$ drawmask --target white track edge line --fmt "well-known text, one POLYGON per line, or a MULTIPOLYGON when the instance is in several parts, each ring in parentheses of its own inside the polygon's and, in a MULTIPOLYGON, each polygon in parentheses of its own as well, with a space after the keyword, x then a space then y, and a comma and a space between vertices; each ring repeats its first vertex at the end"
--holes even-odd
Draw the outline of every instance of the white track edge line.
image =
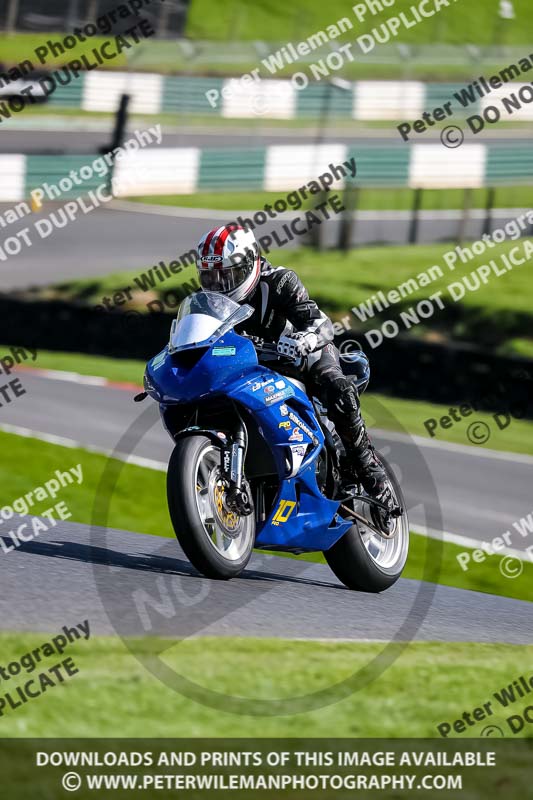
POLYGON ((524 463, 533 466, 533 457, 526 454, 494 450, 488 448, 457 444, 449 442, 437 441, 422 436, 406 434, 395 431, 390 431, 378 428, 373 428, 373 434, 381 438, 385 438, 395 441, 410 443, 417 446, 460 453, 474 457, 479 457, 507 461, 512 461, 516 463, 524 463))
POLYGON ((27 438, 32 438, 49 443, 73 449, 82 449, 89 452, 110 457, 126 463, 158 471, 166 472, 168 467, 167 463, 134 455, 117 452, 108 449, 86 444, 73 439, 46 433, 36 431, 20 426, 3 423, 0 426, 0 431, 17 435, 27 438))
MULTIPOLYGON (((526 454, 494 450, 487 448, 433 440, 425 437, 377 428, 373 428, 374 434, 382 438, 409 443, 423 447, 461 453, 467 455, 527 464, 533 466, 533 457, 526 454)), ((82 375, 78 373, 58 370, 44 370, 37 368, 28 368, 28 372, 33 372, 41 377, 48 379, 91 385, 107 386, 112 389, 117 387, 114 382, 102 377, 82 375)), ((139 389, 143 388, 139 384, 139 389)))
MULTIPOLYGON (((483 543, 490 545, 494 538, 502 538, 500 537, 495 537, 485 542, 474 538, 447 532, 442 532, 435 529, 427 528, 422 526, 410 525, 411 532, 418 535, 475 550, 484 549, 482 546, 483 543)), ((524 560, 527 556, 526 552, 510 548, 506 546, 494 553, 495 556, 510 556, 518 558, 520 560, 524 560)))
MULTIPOLYGON (((166 463, 147 458, 119 453, 106 449, 84 444, 78 441, 68 438, 36 431, 20 426, 1 423, 0 430, 22 436, 26 438, 32 438, 72 449, 82 449, 96 454, 105 455, 127 463, 166 473, 167 467, 166 463)), ((413 533, 478 550, 481 544, 480 540, 448 532, 442 532, 429 528, 410 526, 413 533)), ((520 558, 524 557, 524 552, 504 547, 500 552, 504 555, 512 555, 520 558)))

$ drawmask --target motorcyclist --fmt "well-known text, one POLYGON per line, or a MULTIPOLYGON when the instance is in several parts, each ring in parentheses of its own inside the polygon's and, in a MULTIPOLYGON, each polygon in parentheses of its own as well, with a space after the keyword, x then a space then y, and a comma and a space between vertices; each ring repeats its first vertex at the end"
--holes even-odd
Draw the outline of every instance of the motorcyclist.
POLYGON ((294 271, 281 267, 275 267, 260 254, 260 250, 253 233, 235 225, 209 230, 198 243, 197 267, 202 290, 220 292, 239 303, 246 303, 253 307, 254 313, 244 324, 246 333, 277 344, 279 354, 295 359, 302 358, 303 379, 310 391, 317 395, 325 407, 340 436, 346 451, 347 469, 345 477, 348 483, 354 469, 364 489, 369 495, 392 509, 393 503, 385 472, 377 460, 361 414, 358 393, 353 383, 345 377, 341 368, 338 350, 333 343, 333 325, 327 316, 319 309, 294 271))

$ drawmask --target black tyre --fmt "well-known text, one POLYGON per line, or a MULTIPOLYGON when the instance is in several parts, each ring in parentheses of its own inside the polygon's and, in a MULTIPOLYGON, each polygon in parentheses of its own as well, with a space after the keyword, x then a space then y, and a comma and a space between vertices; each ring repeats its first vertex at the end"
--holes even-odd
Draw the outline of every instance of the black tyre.
MULTIPOLYGON (((407 560, 409 544, 409 526, 405 504, 400 485, 384 457, 376 453, 388 476, 390 489, 398 504, 403 510, 402 516, 391 520, 389 536, 382 536, 365 527, 362 522, 354 522, 351 528, 334 546, 324 553, 327 563, 338 578, 350 589, 372 593, 381 592, 391 587, 400 577, 407 560)), ((370 505, 355 500, 351 506, 360 514, 375 524, 370 513, 370 505)))
POLYGON ((167 473, 167 496, 169 511, 176 537, 189 560, 206 577, 218 579, 228 579, 238 576, 246 566, 252 554, 255 538, 255 515, 241 516, 228 510, 225 504, 225 489, 220 477, 220 449, 206 437, 198 435, 179 440, 171 456, 167 473))

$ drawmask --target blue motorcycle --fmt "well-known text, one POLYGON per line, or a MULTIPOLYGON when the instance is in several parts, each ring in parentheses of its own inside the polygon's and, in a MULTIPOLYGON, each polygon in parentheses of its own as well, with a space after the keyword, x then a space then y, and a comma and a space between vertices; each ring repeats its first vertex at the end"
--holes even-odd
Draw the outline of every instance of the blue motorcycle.
MULTIPOLYGON (((401 489, 390 467, 380 455, 397 507, 394 515, 363 492, 355 476, 349 491, 341 480, 342 444, 318 399, 309 397, 294 365, 277 354, 275 345, 261 343, 235 331, 254 312, 250 306, 240 305, 221 294, 200 291, 184 300, 172 325, 169 344, 147 364, 144 381, 146 393, 159 403, 162 421, 175 444, 168 466, 167 489, 169 512, 178 541, 192 564, 208 578, 227 579, 238 576, 246 566, 254 548, 298 554, 321 551, 336 575, 348 588, 375 593, 390 587, 399 578, 408 557, 409 527, 401 489)), ((369 376, 368 362, 362 352, 353 359, 358 374, 352 377, 361 393, 367 385, 369 376)))

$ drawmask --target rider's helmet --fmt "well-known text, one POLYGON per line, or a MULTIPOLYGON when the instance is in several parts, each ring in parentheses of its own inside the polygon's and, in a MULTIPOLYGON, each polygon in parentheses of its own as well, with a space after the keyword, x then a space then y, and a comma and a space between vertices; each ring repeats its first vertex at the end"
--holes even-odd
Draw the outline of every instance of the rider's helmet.
POLYGON ((213 229, 204 235, 198 245, 197 265, 200 283, 203 290, 223 293, 236 302, 243 302, 256 287, 259 281, 261 269, 260 250, 253 233, 235 225, 230 225, 213 229))

